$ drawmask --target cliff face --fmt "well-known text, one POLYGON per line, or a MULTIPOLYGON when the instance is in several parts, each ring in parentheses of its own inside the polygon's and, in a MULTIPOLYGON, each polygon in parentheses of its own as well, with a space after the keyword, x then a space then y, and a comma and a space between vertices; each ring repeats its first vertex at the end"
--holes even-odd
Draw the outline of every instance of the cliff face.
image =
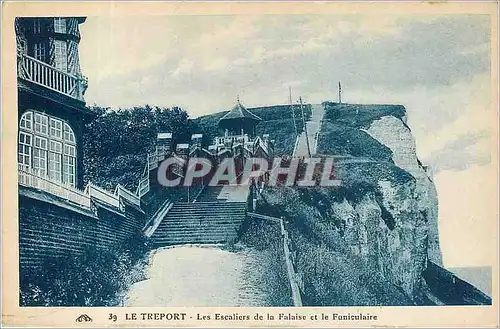
POLYGON ((427 168, 423 166, 417 158, 415 141, 412 136, 411 131, 405 121, 391 116, 386 116, 373 122, 367 132, 373 137, 381 143, 390 148, 393 153, 393 160, 396 165, 410 173, 416 180, 416 186, 415 195, 418 209, 423 215, 428 223, 427 227, 428 249, 429 259, 442 266, 442 258, 439 245, 438 224, 438 202, 436 189, 431 176, 428 172, 427 168))
MULTIPOLYGON (((330 154, 343 156, 337 162, 336 173, 343 185, 339 188, 268 188, 264 194, 265 204, 290 220, 290 230, 294 231, 298 241, 304 241, 300 236, 327 247, 332 254, 349 255, 343 260, 345 267, 337 275, 356 281, 356 272, 370 273, 370 280, 375 280, 379 288, 373 290, 362 288, 350 292, 377 296, 374 301, 367 297, 346 304, 385 305, 404 304, 404 299, 396 292, 399 288, 412 303, 419 302, 423 282, 421 274, 425 267, 427 256, 436 263, 441 264, 437 227, 437 200, 435 186, 416 157, 415 144, 405 118, 404 108, 396 106, 392 107, 362 106, 339 104, 326 104, 326 113, 318 141, 318 153, 326 156, 330 154), (384 293, 393 297, 384 299, 380 295, 384 293)), ((329 289, 330 282, 317 277, 310 284, 329 289)), ((304 278, 316 272, 307 273, 307 265, 302 264, 304 278)), ((325 302, 325 304, 336 305, 334 300, 325 302)), ((304 257, 304 262, 315 257, 304 257)), ((314 253, 315 247, 311 246, 310 252, 314 253)), ((338 261, 331 266, 338 266, 338 261)))

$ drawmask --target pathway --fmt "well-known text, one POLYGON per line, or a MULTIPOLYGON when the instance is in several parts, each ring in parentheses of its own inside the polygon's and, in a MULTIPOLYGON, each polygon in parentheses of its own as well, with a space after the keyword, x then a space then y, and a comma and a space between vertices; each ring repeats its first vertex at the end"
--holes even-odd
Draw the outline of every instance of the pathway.
MULTIPOLYGON (((308 134, 309 143, 311 151, 311 155, 316 154, 317 143, 317 139, 319 132, 321 128, 321 122, 323 118, 324 114, 324 106, 320 104, 312 105, 312 114, 310 120, 306 122, 308 134)), ((298 143, 293 156, 297 157, 308 156, 307 144, 306 135, 304 131, 299 135, 298 143)))
POLYGON ((156 250, 151 259, 148 273, 149 279, 134 284, 129 291, 125 302, 125 306, 218 306, 274 306, 267 303, 268 298, 262 285, 260 253, 248 247, 236 252, 222 250, 214 246, 194 246, 186 245, 156 250))

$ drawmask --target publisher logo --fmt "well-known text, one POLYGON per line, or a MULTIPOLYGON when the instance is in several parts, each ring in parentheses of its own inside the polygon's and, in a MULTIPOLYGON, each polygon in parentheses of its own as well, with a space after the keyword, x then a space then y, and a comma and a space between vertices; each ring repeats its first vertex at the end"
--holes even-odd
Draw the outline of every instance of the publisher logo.
POLYGON ((74 322, 80 322, 78 323, 85 322, 92 322, 92 318, 91 318, 86 314, 82 314, 74 320, 76 321, 74 322))

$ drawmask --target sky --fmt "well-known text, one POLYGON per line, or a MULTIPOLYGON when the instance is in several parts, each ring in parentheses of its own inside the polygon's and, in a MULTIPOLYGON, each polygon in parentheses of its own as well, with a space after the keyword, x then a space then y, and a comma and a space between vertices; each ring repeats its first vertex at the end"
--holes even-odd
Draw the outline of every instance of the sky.
POLYGON ((295 103, 300 95, 306 102, 317 103, 327 100, 337 100, 337 84, 341 80, 344 102, 402 104, 407 108, 408 123, 416 140, 418 156, 423 163, 432 166, 440 204, 439 216, 440 234, 445 266, 491 265, 496 247, 493 224, 497 209, 484 196, 487 190, 496 191, 496 152, 495 135, 497 131, 492 97, 490 63, 490 17, 485 15, 342 15, 238 15, 204 16, 89 17, 81 27, 80 57, 83 74, 89 78, 89 87, 86 93, 86 103, 115 108, 148 105, 168 106, 178 105, 187 110, 192 117, 230 109, 238 96, 246 107, 287 103, 289 86, 295 103), (466 242, 457 246, 457 240, 466 242))

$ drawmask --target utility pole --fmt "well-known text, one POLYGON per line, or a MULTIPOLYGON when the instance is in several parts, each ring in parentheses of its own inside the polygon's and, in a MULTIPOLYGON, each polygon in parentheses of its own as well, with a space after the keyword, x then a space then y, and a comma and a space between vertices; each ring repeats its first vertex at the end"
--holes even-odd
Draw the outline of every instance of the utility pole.
POLYGON ((338 87, 338 100, 340 105, 342 102, 342 96, 341 98, 342 94, 341 83, 339 80, 338 87))
POLYGON ((289 87, 289 101, 292 113, 292 117, 295 131, 295 136, 298 136, 298 131, 295 119, 295 117, 293 105, 291 91, 291 87, 289 87))
POLYGON ((305 134, 307 147, 309 157, 311 157, 310 145, 309 143, 307 127, 305 120, 303 106, 302 99, 301 97, 299 98, 300 102, 300 107, 302 116, 303 126, 305 134))

